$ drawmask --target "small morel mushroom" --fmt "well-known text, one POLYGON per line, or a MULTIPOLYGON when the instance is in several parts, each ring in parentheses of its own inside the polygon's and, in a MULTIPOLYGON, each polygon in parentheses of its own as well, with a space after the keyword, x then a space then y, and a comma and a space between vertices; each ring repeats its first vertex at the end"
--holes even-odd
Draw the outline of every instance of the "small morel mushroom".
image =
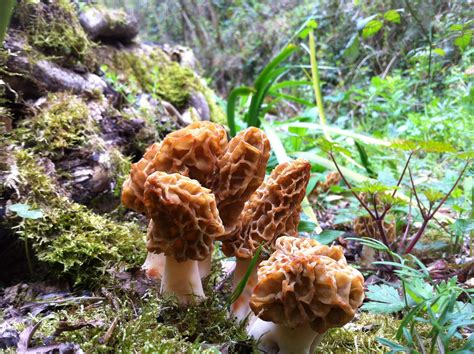
POLYGON ((214 195, 197 181, 176 173, 170 174, 157 171, 148 177, 145 184, 144 203, 148 214, 151 218, 147 241, 147 248, 149 252, 165 254, 165 264, 161 287, 161 292, 175 294, 182 304, 189 303, 194 297, 204 297, 200 274, 197 261, 204 260, 211 254, 213 247, 213 240, 224 232, 224 228, 218 214, 214 195))
POLYGON ((276 250, 268 260, 262 262, 258 270, 258 282, 253 292, 250 302, 251 309, 259 317, 249 329, 249 334, 261 343, 266 353, 295 354, 312 353, 327 329, 342 326, 351 320, 364 299, 364 280, 360 272, 348 265, 340 246, 329 247, 319 244, 316 240, 283 236, 278 239, 275 246, 276 250))
POLYGON ((143 203, 144 187, 147 177, 156 171, 171 173, 177 173, 198 180, 202 186, 207 188, 211 187, 217 166, 217 161, 227 145, 227 138, 225 130, 222 126, 209 122, 195 122, 186 127, 168 134, 162 142, 151 145, 147 150, 141 160, 132 165, 130 175, 123 185, 122 202, 125 206, 141 213, 146 211, 143 203))
MULTIPOLYGON (((354 230, 355 234, 361 237, 369 237, 380 240, 382 239, 378 228, 375 220, 374 220, 369 216, 360 216, 354 219, 354 230)), ((395 227, 395 223, 389 223, 384 221, 382 225, 386 236, 389 241, 392 242, 396 239, 395 227)))
MULTIPOLYGON (((283 235, 298 236, 297 229, 300 217, 301 203, 305 195, 306 188, 310 175, 310 164, 306 160, 299 159, 281 164, 276 167, 268 178, 257 190, 245 205, 240 218, 240 223, 231 236, 227 236, 223 241, 222 248, 225 256, 236 256, 236 267, 233 280, 234 290, 245 274, 256 251, 261 244, 265 250, 271 250, 277 238, 283 235)), ((256 283, 256 268, 248 281, 246 286, 240 297, 232 304, 231 311, 237 319, 242 320, 250 314, 249 301, 253 288, 256 283)))

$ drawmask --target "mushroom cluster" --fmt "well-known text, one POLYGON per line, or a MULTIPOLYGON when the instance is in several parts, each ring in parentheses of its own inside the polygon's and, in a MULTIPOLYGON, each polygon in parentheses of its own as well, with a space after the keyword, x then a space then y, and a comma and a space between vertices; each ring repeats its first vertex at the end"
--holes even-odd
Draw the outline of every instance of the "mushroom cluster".
POLYGON ((170 134, 160 143, 155 143, 148 148, 141 160, 132 165, 130 175, 123 185, 122 202, 126 207, 145 214, 151 219, 148 227, 147 238, 148 257, 143 266, 149 276, 155 278, 163 277, 161 291, 175 294, 183 304, 195 296, 203 296, 198 260, 208 265, 213 248, 213 241, 223 237, 234 229, 246 201, 263 181, 270 148, 268 140, 263 132, 256 128, 249 128, 242 131, 229 142, 224 128, 217 124, 209 122, 195 122, 186 127, 170 134))
POLYGON ((258 270, 258 280, 250 300, 250 307, 259 318, 250 327, 249 334, 259 340, 267 352, 290 353, 311 353, 327 329, 342 326, 353 318, 358 307, 362 304, 364 297, 364 279, 360 272, 348 265, 340 246, 327 247, 311 239, 282 236, 276 241, 275 251, 268 260, 262 262, 258 270))
MULTIPOLYGON (((270 251, 278 237, 285 235, 298 236, 297 229, 300 217, 301 203, 305 196, 306 189, 310 176, 310 165, 306 160, 299 159, 278 165, 250 198, 244 207, 239 220, 233 232, 222 239, 222 250, 225 256, 236 256, 236 268, 234 272, 233 283, 234 290, 245 274, 260 244, 265 250, 270 251)), ((249 299, 256 282, 256 269, 254 269, 241 295, 231 306, 232 312, 237 319, 242 320, 250 314, 249 299)))

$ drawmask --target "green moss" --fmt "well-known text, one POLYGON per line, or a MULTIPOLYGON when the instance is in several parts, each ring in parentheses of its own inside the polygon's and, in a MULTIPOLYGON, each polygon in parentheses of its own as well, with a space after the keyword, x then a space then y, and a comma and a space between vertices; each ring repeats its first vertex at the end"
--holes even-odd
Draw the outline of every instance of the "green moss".
MULTIPOLYGON (((74 331, 63 332, 56 337, 55 341, 78 343, 85 352, 125 352, 158 353, 215 353, 217 346, 227 342, 222 341, 222 334, 218 337, 206 337, 204 332, 197 336, 199 340, 191 340, 187 332, 183 333, 180 327, 186 325, 183 321, 189 320, 194 323, 200 319, 206 321, 204 317, 200 318, 192 317, 202 315, 204 311, 188 311, 182 308, 176 307, 169 308, 168 306, 174 306, 172 300, 161 300, 151 293, 140 299, 131 300, 121 294, 113 294, 117 304, 114 306, 105 301, 99 301, 92 305, 86 306, 76 304, 43 317, 39 316, 34 321, 43 320, 35 337, 39 343, 56 333, 61 324, 67 323, 71 325, 82 323, 89 325, 74 331), (172 312, 178 317, 169 322, 161 315, 163 311, 172 312), (116 324, 107 343, 104 343, 104 336, 115 320, 116 324), (187 314, 183 318, 183 312, 187 314)), ((240 337, 231 337, 230 333, 228 337, 233 342, 240 340, 240 337)), ((205 331, 205 324, 200 329, 205 331)), ((226 318, 224 322, 231 323, 226 318)), ((204 312, 209 315, 210 310, 204 312)), ((199 306, 204 307, 205 303, 199 306)))
POLYGON ((49 274, 58 277, 71 279, 75 284, 94 288, 100 284, 108 281, 108 277, 104 277, 105 272, 115 269, 137 267, 143 262, 145 254, 144 232, 134 223, 117 222, 106 216, 98 215, 85 207, 57 194, 54 181, 46 175, 41 166, 36 163, 36 156, 21 149, 15 156, 19 173, 21 200, 43 211, 44 217, 36 220, 26 219, 19 224, 18 234, 31 245, 37 260, 48 265, 49 274))
POLYGON ((28 38, 28 43, 45 54, 54 58, 56 62, 68 66, 74 65, 79 62, 89 66, 94 65, 94 60, 91 49, 93 45, 80 24, 73 3, 69 0, 59 0, 53 1, 47 4, 41 1, 19 1, 14 15, 19 19, 22 28, 27 32, 28 38))
POLYGON ((202 90, 202 92, 204 95, 209 106, 211 115, 211 120, 214 122, 226 125, 227 123, 227 119, 225 114, 223 110, 219 104, 217 102, 219 99, 216 95, 213 90, 206 86, 204 86, 202 90))
POLYGON ((317 348, 318 352, 331 354, 353 353, 386 353, 388 348, 378 343, 377 337, 393 340, 399 325, 400 321, 395 319, 391 316, 374 315, 365 312, 361 312, 359 317, 344 328, 338 328, 328 331, 321 343, 317 348))
POLYGON ((225 123, 225 116, 221 108, 217 105, 214 92, 206 86, 192 70, 181 66, 177 63, 173 61, 159 48, 153 48, 145 52, 138 49, 134 51, 130 50, 114 51, 105 56, 106 72, 106 76, 119 92, 124 92, 127 96, 140 94, 140 91, 149 93, 159 98, 169 102, 179 109, 184 108, 192 92, 198 91, 203 93, 210 108, 211 114, 211 120, 221 123, 225 123))
POLYGON ((91 119, 89 115, 89 109, 82 99, 74 95, 67 93, 48 94, 47 101, 41 109, 39 113, 29 119, 24 120, 17 131, 18 139, 25 143, 27 146, 32 147, 33 151, 53 159, 61 157, 64 153, 65 149, 71 149, 89 142, 91 136, 98 132, 98 128, 96 122, 91 119))

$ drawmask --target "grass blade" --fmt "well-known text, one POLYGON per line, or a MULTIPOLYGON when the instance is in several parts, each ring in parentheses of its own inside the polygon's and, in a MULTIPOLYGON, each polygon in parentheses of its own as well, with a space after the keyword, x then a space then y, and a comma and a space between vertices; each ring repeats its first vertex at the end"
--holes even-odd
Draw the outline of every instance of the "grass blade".
POLYGON ((9 25, 11 14, 12 16, 13 9, 16 2, 15 0, 5 0, 0 6, 0 45, 2 45, 9 25))
POLYGON ((228 124, 230 131, 232 137, 236 135, 235 114, 235 108, 237 99, 241 96, 247 96, 253 93, 254 91, 252 88, 243 86, 244 87, 239 87, 232 90, 228 97, 227 104, 227 118, 228 124))
POLYGON ((240 296, 245 288, 250 277, 253 271, 256 266, 260 256, 260 254, 262 250, 262 245, 260 245, 257 250, 250 263, 248 268, 247 269, 245 274, 239 283, 236 288, 232 293, 228 301, 229 305, 234 303, 240 296))

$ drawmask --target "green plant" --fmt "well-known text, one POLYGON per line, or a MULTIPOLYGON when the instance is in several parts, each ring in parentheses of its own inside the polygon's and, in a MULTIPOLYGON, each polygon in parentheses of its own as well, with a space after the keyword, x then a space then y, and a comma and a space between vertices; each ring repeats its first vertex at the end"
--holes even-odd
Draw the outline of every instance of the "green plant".
POLYGON ((464 173, 469 165, 469 160, 465 164, 451 188, 445 193, 429 188, 424 189, 423 193, 430 206, 425 207, 421 201, 409 165, 413 156, 421 151, 428 152, 443 152, 451 150, 450 145, 425 142, 417 143, 403 142, 393 144, 393 146, 402 146, 407 149, 411 150, 405 163, 397 182, 394 186, 387 186, 380 183, 368 183, 358 188, 353 188, 351 184, 346 178, 335 157, 333 148, 330 144, 328 154, 333 162, 346 185, 357 200, 377 226, 379 234, 384 245, 391 250, 396 245, 395 251, 405 253, 411 253, 425 231, 428 224, 446 201, 459 183, 464 173), (395 198, 407 171, 409 172, 411 187, 410 193, 414 195, 419 212, 422 217, 422 223, 405 248, 405 244, 408 239, 410 224, 408 223, 405 229, 403 237, 397 242, 391 244, 388 239, 383 225, 384 219, 394 204, 401 203, 395 198), (361 193, 365 194, 364 198, 361 193))
POLYGON ((389 347, 391 353, 403 352, 408 353, 467 353, 474 348, 474 341, 471 335, 466 341, 461 334, 462 330, 474 324, 474 303, 472 295, 474 291, 464 289, 458 285, 456 277, 438 282, 431 278, 429 269, 415 256, 403 257, 391 251, 381 242, 371 239, 356 239, 366 246, 390 253, 394 261, 389 262, 385 261, 375 263, 379 265, 393 267, 395 273, 401 282, 401 286, 397 287, 391 284, 369 285, 366 295, 369 301, 362 306, 363 310, 378 314, 390 314, 402 311, 403 317, 395 338, 398 342, 382 338, 378 339, 380 343, 389 347), (467 302, 459 301, 459 297, 463 294, 467 295, 467 302))
POLYGON ((15 0, 7 0, 1 5, 0 24, 0 45, 4 44, 3 43, 4 38, 7 31, 10 19, 11 16, 13 12, 14 6, 16 2, 15 0))
POLYGON ((244 116, 244 122, 249 126, 259 126, 262 112, 262 107, 264 103, 264 99, 274 83, 287 72, 288 68, 279 66, 283 61, 289 57, 292 53, 296 51, 297 47, 290 44, 285 48, 264 68, 255 81, 253 88, 243 87, 236 88, 230 93, 227 106, 227 115, 228 123, 232 136, 236 135, 235 112, 235 101, 241 96, 251 96, 251 98, 248 109, 244 116))

